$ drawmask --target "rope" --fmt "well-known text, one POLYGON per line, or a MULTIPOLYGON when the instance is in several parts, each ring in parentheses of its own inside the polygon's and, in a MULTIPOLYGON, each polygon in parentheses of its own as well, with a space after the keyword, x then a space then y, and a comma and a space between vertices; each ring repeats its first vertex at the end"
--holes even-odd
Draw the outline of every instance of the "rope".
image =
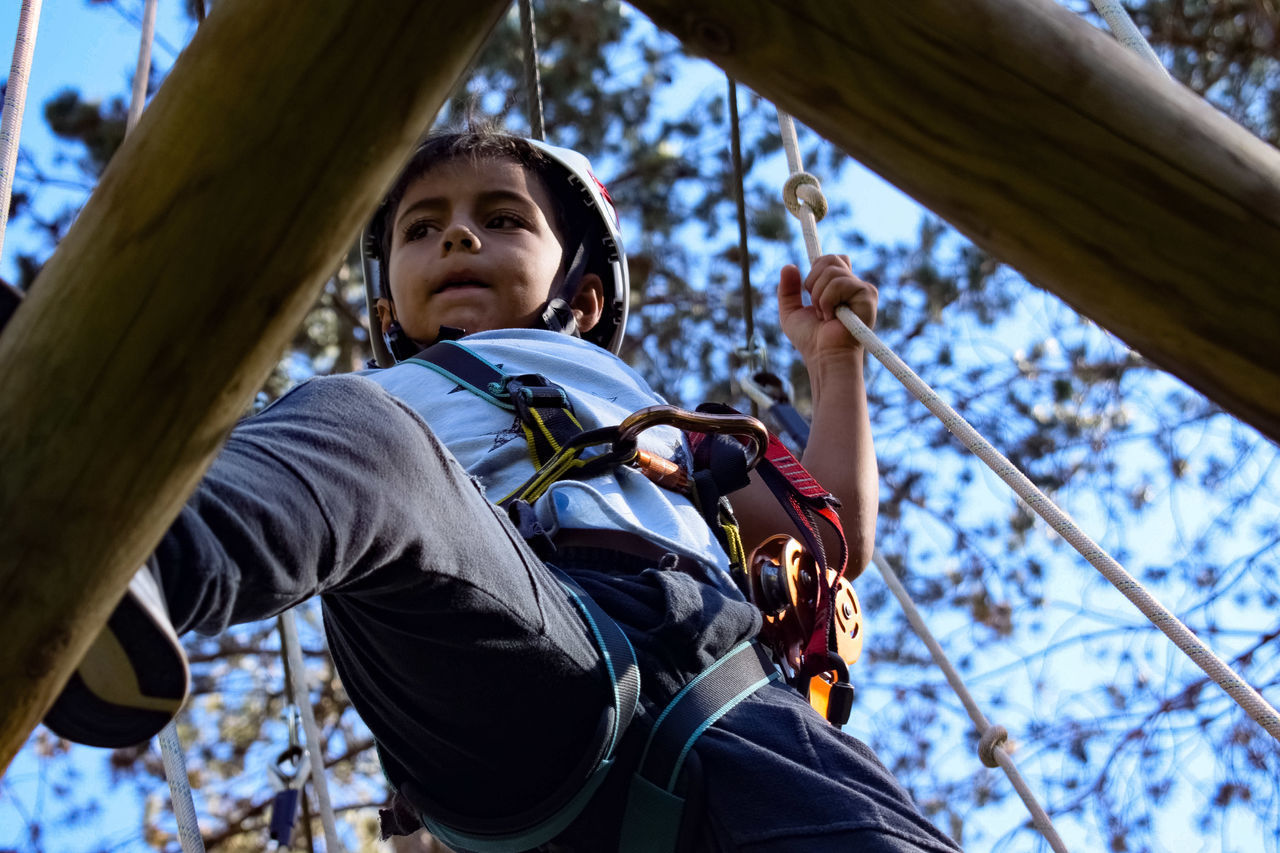
POLYGON ((534 16, 530 0, 519 0, 518 5, 524 45, 524 57, 528 114, 531 135, 539 141, 545 141, 545 130, 534 16))
POLYGON ((144 108, 150 76, 152 44, 154 40, 157 0, 146 0, 143 14, 139 54, 134 78, 130 108, 126 120, 126 135, 136 127, 144 108))
POLYGON ((327 853, 342 853, 344 848, 337 834, 335 818, 327 786, 320 734, 305 681, 305 669, 293 610, 287 610, 278 616, 282 643, 288 665, 288 687, 301 714, 305 737, 305 745, 311 765, 311 780, 315 791, 325 837, 327 853))
MULTIPOLYGON (((846 306, 839 306, 836 313, 851 335, 869 351, 967 447, 1013 489, 1029 508, 1043 519, 1084 557, 1243 709, 1276 740, 1280 742, 1280 714, 1190 630, 1147 591, 1145 587, 1084 532, 1019 470, 984 438, 899 358, 846 306)), ((820 254, 813 206, 801 195, 797 208, 812 263, 820 254)), ((802 172, 794 125, 780 110, 779 121, 792 173, 802 172)))
POLYGON ((182 747, 177 733, 176 718, 168 723, 158 735, 165 775, 170 791, 177 825, 180 844, 183 853, 204 853, 205 849, 196 814, 182 747))
POLYGON ((741 147, 741 137, 736 80, 728 77, 728 96, 731 130, 731 152, 739 236, 739 264, 740 268, 742 308, 745 325, 744 352, 750 360, 750 365, 753 370, 760 368, 756 352, 758 348, 755 336, 753 290, 751 285, 748 234, 745 206, 744 168, 741 147))
POLYGON ((898 600, 911 627, 925 644, 936 666, 941 669, 952 689, 960 700, 979 734, 979 756, 985 766, 1003 770, 1031 815, 1033 825, 1042 835, 1056 853, 1066 853, 1066 848, 1051 820, 1021 775, 1005 747, 1008 735, 1005 727, 991 724, 981 710, 956 669, 926 625, 918 609, 901 581, 878 549, 873 554, 873 562, 891 591, 898 600))
POLYGON ((1168 73, 1150 44, 1138 29, 1127 11, 1118 0, 1093 0, 1093 5, 1104 19, 1112 33, 1120 42, 1159 69, 1168 77, 1168 73))
POLYGON ((18 153, 20 133, 30 70, 40 15, 42 0, 22 0, 10 72, 7 82, 0 125, 0 251, 2 251, 12 194, 13 179, 18 153))

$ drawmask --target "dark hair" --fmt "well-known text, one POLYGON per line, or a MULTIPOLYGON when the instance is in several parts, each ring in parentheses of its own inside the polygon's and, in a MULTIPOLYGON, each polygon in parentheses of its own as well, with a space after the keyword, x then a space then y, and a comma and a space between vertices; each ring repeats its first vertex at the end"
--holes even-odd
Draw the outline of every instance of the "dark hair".
POLYGON ((549 213, 565 252, 562 264, 567 265, 577 247, 592 236, 591 232, 598 229, 583 202, 581 191, 574 188, 565 169, 522 138, 491 128, 483 126, 455 132, 433 133, 421 144, 390 189, 371 223, 370 233, 378 252, 381 270, 380 292, 389 299, 389 262, 395 214, 410 185, 433 168, 456 159, 468 159, 472 161, 497 160, 513 162, 538 178, 551 197, 553 208, 549 213))

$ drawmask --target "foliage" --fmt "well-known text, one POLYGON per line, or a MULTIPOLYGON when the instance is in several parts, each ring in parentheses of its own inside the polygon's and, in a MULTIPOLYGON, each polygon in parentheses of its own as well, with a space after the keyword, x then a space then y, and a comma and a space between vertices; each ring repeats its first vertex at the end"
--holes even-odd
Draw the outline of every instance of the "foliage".
MULTIPOLYGON (((1111 850, 1280 849, 1280 766, 1275 745, 1102 583, 1088 566, 1000 488, 890 376, 872 366, 870 390, 881 470, 880 549, 910 589, 991 717, 1012 732, 1015 757, 1073 847, 1111 850)), ((930 216, 908 242, 873 246, 852 228, 852 209, 835 197, 823 236, 881 288, 880 335, 1034 480, 1274 701, 1279 688, 1276 448, 930 216)), ((554 141, 590 155, 623 214, 635 299, 625 357, 675 401, 735 397, 745 326, 739 307, 739 255, 724 80, 615 0, 547 0, 537 8, 547 123, 554 141)), ((851 731, 868 740, 933 820, 974 849, 1032 849, 1037 843, 1007 783, 974 761, 972 727, 872 570, 858 585, 872 628, 866 659, 854 671, 860 694, 851 731)), ((278 644, 270 624, 189 640, 197 690, 184 732, 208 847, 221 850, 261 849, 270 793, 265 771, 285 742, 278 644)), ((1273 144, 1280 136, 1276 0, 1144 0, 1131 10, 1175 76, 1273 144)), ((807 381, 779 336, 771 290, 780 265, 803 254, 777 198, 784 173, 776 124, 766 102, 740 94, 756 325, 773 369, 793 381, 799 408, 807 406, 807 381)), ((305 634, 312 694, 349 840, 372 844, 371 809, 385 796, 368 738, 327 663, 316 620, 305 634)), ((260 396, 265 402, 307 374, 355 369, 368 357, 361 272, 354 252, 329 283, 260 396)), ((484 115, 526 128, 518 20, 511 13, 446 108, 444 123, 484 115)), ((25 815, 33 851, 57 824, 94 823, 101 799, 84 785, 77 751, 38 731, 26 750, 55 794, 56 805, 25 815)), ((123 101, 89 105, 70 90, 46 105, 46 118, 82 177, 96 177, 122 136, 123 101)), ((146 802, 138 832, 156 849, 175 849, 157 753, 150 747, 110 755, 111 778, 146 802)), ((840 152, 806 134, 806 164, 836 187, 847 168, 840 152)), ((75 215, 71 209, 40 224, 49 244, 27 249, 23 287, 75 215)), ((31 199, 55 181, 29 157, 20 197, 31 199)), ((1063 3, 1091 17, 1090 3, 1063 3)))

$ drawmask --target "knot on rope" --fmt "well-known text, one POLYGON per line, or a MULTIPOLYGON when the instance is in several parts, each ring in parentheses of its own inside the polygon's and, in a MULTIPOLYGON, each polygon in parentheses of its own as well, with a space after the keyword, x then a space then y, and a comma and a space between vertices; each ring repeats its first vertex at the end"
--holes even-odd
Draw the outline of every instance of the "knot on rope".
POLYGON ((978 754, 983 764, 991 769, 999 766, 995 756, 995 749, 1006 743, 1008 739, 1008 733, 1004 726, 997 725, 991 725, 982 733, 978 747, 978 754))
POLYGON ((828 203, 821 189, 819 180, 810 173, 801 171, 792 173, 784 184, 783 198, 786 209, 798 218, 801 214, 801 204, 805 205, 812 211, 815 221, 821 221, 827 213, 828 203))

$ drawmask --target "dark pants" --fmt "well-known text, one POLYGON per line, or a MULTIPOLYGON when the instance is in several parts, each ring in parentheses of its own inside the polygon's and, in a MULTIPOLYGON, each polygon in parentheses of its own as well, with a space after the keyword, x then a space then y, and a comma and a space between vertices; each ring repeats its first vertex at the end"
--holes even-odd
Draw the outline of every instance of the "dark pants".
MULTIPOLYGON (((238 428, 156 553, 176 627, 214 633, 231 623, 261 619, 320 593, 333 658, 353 704, 379 741, 393 785, 411 778, 447 819, 476 823, 522 812, 538 804, 571 774, 590 744, 609 692, 600 656, 584 623, 560 584, 417 416, 372 383, 357 377, 338 377, 307 383, 238 428)), ((828 725, 789 687, 769 686, 742 703, 704 734, 697 746, 692 835, 703 850, 952 850, 865 746, 828 725)), ((752 605, 722 593, 701 570, 660 572, 631 557, 583 552, 554 558, 629 634, 642 670, 644 706, 650 714, 700 671, 757 629, 760 620, 752 605)), ((616 773, 563 840, 577 849, 608 850, 615 841, 628 773, 616 773)), ((638 728, 622 745, 623 764, 640 747, 638 728)))

